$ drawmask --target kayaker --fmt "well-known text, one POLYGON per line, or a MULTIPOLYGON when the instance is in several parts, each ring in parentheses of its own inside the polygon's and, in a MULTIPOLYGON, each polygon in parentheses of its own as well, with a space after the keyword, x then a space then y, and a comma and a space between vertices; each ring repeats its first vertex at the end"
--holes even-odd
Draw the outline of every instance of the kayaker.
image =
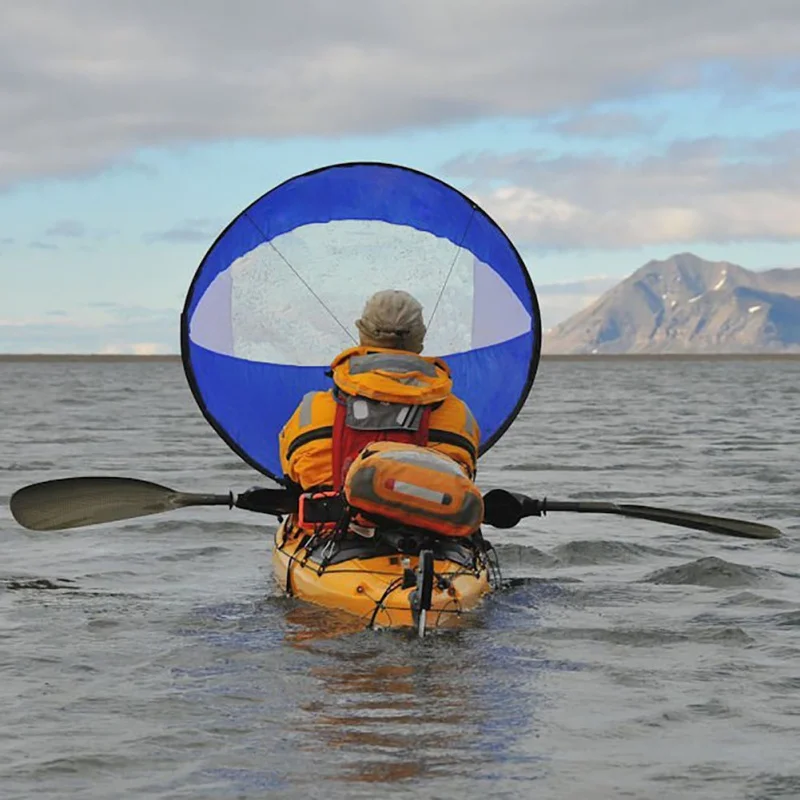
POLYGON ((311 392, 304 397, 280 433, 280 457, 285 476, 302 489, 340 489, 348 468, 364 447, 374 441, 404 442, 432 448, 452 458, 470 478, 474 477, 480 436, 477 422, 466 404, 453 394, 449 367, 442 359, 422 356, 426 328, 421 304, 406 291, 385 289, 368 298, 357 324, 360 346, 350 348, 337 355, 330 366, 334 387, 327 391, 311 392))

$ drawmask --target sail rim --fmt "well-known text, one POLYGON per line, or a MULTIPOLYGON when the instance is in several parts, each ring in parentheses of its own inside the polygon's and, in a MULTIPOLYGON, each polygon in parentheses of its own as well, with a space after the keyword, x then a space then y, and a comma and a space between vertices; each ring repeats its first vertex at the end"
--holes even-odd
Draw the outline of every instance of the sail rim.
POLYGON ((196 404, 211 427, 237 456, 254 469, 281 485, 287 485, 287 479, 275 473, 246 452, 234 439, 210 411, 200 389, 191 361, 191 346, 201 346, 190 339, 190 316, 196 307, 195 291, 209 257, 230 230, 256 206, 271 194, 277 192, 290 183, 324 172, 355 167, 373 167, 399 170, 431 181, 460 197, 475 212, 480 214, 500 235, 510 249, 519 266, 531 306, 530 312, 531 326, 529 333, 533 335, 533 347, 524 386, 515 405, 504 421, 487 440, 479 445, 478 456, 482 456, 498 442, 514 422, 527 401, 534 383, 541 358, 542 340, 542 324, 538 296, 526 265, 515 244, 491 215, 486 210, 460 190, 443 180, 422 170, 397 163, 368 160, 358 160, 334 163, 314 168, 292 176, 276 184, 251 202, 231 219, 209 246, 195 271, 186 294, 180 318, 181 361, 186 379, 196 404))

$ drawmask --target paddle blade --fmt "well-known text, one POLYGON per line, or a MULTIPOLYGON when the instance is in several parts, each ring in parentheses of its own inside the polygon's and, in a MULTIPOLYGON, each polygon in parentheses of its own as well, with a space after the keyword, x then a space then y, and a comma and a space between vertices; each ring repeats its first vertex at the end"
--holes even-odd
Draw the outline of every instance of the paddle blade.
POLYGON ((781 534, 780 530, 771 526, 759 523, 742 520, 671 509, 662 509, 636 505, 622 504, 617 506, 624 516, 641 518, 673 525, 742 538, 759 539, 765 540, 779 538, 781 534))
POLYGON ((188 506, 207 505, 231 505, 230 495, 207 495, 182 493, 161 485, 136 479, 116 477, 76 477, 43 482, 24 487, 13 494, 10 501, 10 509, 16 521, 27 529, 41 531, 62 530, 156 514, 188 506))
POLYGON ((734 537, 767 540, 781 537, 781 533, 778 529, 764 524, 741 520, 673 509, 656 508, 642 505, 587 501, 553 501, 549 500, 538 501, 543 513, 564 511, 582 513, 604 513, 642 519, 734 537))

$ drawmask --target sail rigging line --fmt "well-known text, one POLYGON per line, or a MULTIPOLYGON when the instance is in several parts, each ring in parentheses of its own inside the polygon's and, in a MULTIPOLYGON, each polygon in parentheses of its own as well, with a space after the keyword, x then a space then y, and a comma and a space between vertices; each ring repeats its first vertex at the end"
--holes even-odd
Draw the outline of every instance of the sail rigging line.
POLYGON ((439 293, 433 310, 426 326, 430 328, 444 292, 459 257, 462 251, 462 246, 465 240, 475 214, 475 208, 473 204, 471 213, 455 251, 455 255, 449 269, 439 293))
POLYGON ((265 242, 289 268, 293 273, 303 284, 307 289, 354 344, 358 344, 353 335, 309 285, 283 254, 275 245, 273 241, 268 239, 267 235, 249 213, 245 212, 244 215, 250 222, 261 234, 265 242))

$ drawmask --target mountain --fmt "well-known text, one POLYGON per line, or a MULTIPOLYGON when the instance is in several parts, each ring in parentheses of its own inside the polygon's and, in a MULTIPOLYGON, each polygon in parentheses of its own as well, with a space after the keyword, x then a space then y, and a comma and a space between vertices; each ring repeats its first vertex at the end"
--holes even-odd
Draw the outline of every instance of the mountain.
POLYGON ((662 261, 650 261, 586 308, 547 332, 543 342, 543 353, 555 354, 688 353, 749 353, 800 352, 800 268, 755 272, 727 262, 709 262, 687 252, 662 261))

